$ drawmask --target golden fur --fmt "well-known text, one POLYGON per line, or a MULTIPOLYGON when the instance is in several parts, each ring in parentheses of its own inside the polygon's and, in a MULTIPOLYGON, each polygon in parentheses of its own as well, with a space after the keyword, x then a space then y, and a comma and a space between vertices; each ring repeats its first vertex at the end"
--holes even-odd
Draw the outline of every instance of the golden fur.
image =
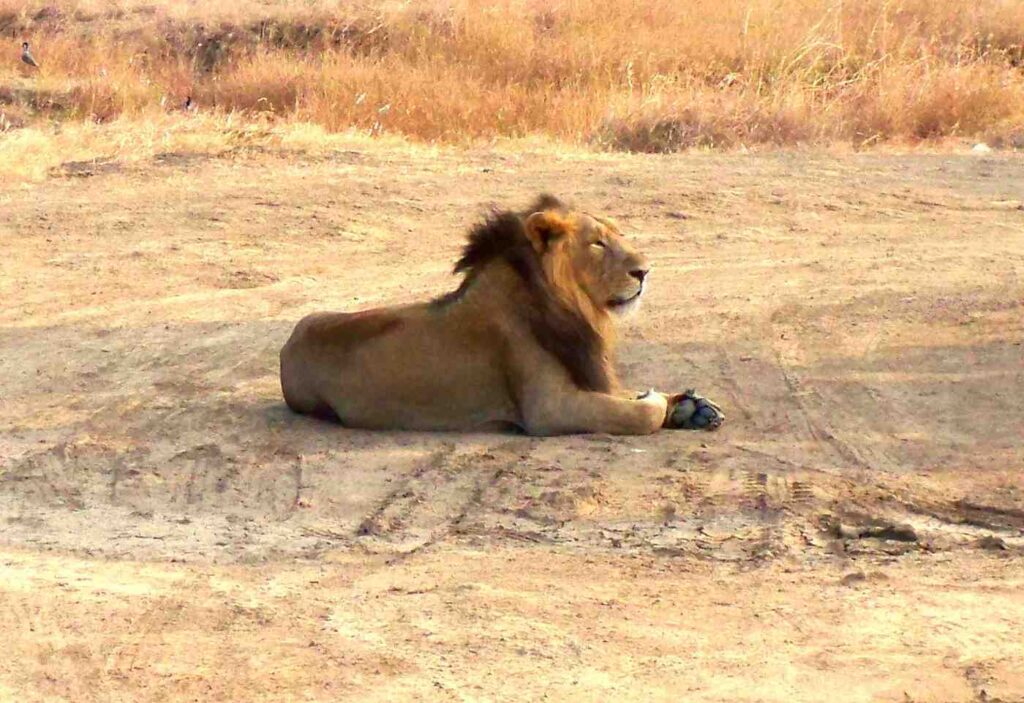
POLYGON ((351 428, 460 430, 505 425, 542 435, 581 432, 650 433, 667 424, 677 397, 656 393, 622 397, 611 361, 614 314, 629 310, 639 302, 648 268, 645 258, 627 244, 612 221, 572 210, 550 196, 543 196, 525 212, 496 212, 474 229, 455 271, 465 275, 458 289, 432 302, 353 313, 318 313, 301 319, 281 353, 281 381, 285 400, 294 411, 338 420, 351 428))

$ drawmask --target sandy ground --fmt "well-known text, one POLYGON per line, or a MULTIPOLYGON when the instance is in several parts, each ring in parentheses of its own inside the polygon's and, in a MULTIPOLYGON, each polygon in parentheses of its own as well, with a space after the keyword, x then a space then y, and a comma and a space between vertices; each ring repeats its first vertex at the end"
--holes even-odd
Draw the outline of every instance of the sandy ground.
POLYGON ((708 155, 640 157, 433 151, 357 146, 329 157, 301 160, 260 153, 216 158, 170 153, 144 165, 70 165, 44 184, 0 189, 0 629, 0 699, 16 701, 316 700, 1024 701, 1024 158, 1008 155, 708 155), (639 438, 357 432, 289 414, 278 395, 277 352, 297 318, 315 309, 354 309, 423 298, 455 286, 448 272, 467 225, 489 204, 522 205, 543 188, 618 218, 655 266, 646 308, 624 332, 620 366, 629 385, 675 391, 691 386, 721 402, 730 420, 719 434, 669 433, 639 438))

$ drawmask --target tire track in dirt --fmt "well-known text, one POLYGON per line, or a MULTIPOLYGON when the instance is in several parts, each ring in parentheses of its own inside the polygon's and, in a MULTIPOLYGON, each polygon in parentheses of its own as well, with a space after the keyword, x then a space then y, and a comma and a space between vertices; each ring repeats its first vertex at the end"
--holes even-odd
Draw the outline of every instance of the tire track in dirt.
POLYGON ((418 483, 424 475, 436 473, 445 468, 448 461, 455 451, 455 444, 447 441, 441 448, 404 478, 360 523, 355 532, 356 536, 382 535, 397 531, 403 527, 404 519, 412 512, 419 497, 414 490, 414 484, 418 483))
POLYGON ((794 365, 792 351, 775 350, 779 371, 794 403, 808 437, 818 445, 828 447, 833 455, 840 460, 862 469, 872 469, 871 463, 852 445, 838 436, 832 424, 824 419, 827 413, 813 411, 806 399, 812 397, 823 403, 820 393, 816 390, 807 386, 797 373, 793 369, 794 365))
POLYGON ((522 442, 515 440, 497 446, 459 451, 454 442, 448 442, 404 478, 359 524, 353 536, 367 551, 395 552, 405 555, 412 554, 462 532, 465 521, 475 512, 489 512, 491 508, 483 503, 485 496, 520 458, 522 442))
MULTIPOLYGON (((798 340, 808 333, 805 325, 801 325, 797 317, 803 311, 793 304, 774 309, 764 321, 756 325, 756 336, 767 341, 767 348, 755 347, 749 349, 747 354, 738 354, 726 348, 720 350, 720 380, 730 388, 731 399, 745 422, 761 433, 773 431, 772 422, 766 418, 782 413, 787 420, 783 432, 791 433, 796 429, 797 439, 806 439, 814 445, 825 449, 827 457, 860 469, 871 469, 873 464, 857 447, 841 437, 835 426, 826 419, 830 412, 842 411, 833 407, 825 408, 826 402, 820 391, 807 383, 796 370, 802 363, 802 349, 798 340), (779 378, 782 407, 752 408, 744 398, 749 397, 753 388, 766 392, 765 379, 770 375, 779 378)), ((738 339, 750 338, 752 331, 747 328, 740 330, 726 324, 725 333, 738 339)))
POLYGON ((807 544, 794 537, 816 522, 820 508, 806 480, 791 476, 792 471, 739 465, 693 468, 670 460, 666 469, 658 473, 644 503, 636 508, 642 511, 623 518, 607 513, 605 506, 617 498, 604 492, 616 480, 601 472, 595 477, 575 470, 531 464, 501 470, 487 491, 478 520, 466 527, 465 533, 486 539, 501 539, 557 545, 574 549, 629 549, 670 556, 693 556, 717 560, 744 561, 771 559, 807 544))
MULTIPOLYGON (((876 395, 870 387, 857 383, 844 391, 848 402, 831 402, 829 396, 805 381, 795 369, 802 365, 799 339, 809 331, 795 321, 790 324, 773 323, 775 345, 780 374, 790 392, 813 442, 828 449, 837 462, 837 470, 851 469, 872 475, 873 479, 869 485, 846 481, 836 486, 828 505, 821 505, 821 518, 827 523, 835 519, 854 520, 850 530, 872 532, 883 529, 915 535, 914 544, 936 550, 968 544, 988 548, 1016 544, 1016 538, 1024 534, 1014 518, 984 510, 972 511, 962 499, 946 500, 928 500, 908 501, 900 497, 901 490, 894 479, 902 463, 888 449, 895 440, 884 435, 869 445, 852 440, 843 435, 872 434, 872 428, 866 418, 870 416, 871 408, 853 404, 856 397, 869 398, 868 404, 877 402, 876 395), (987 532, 972 532, 961 529, 963 525, 978 527, 987 532), (851 426, 849 434, 836 428, 844 421, 851 426), (915 525, 914 531, 904 530, 906 525, 915 525), (922 521, 918 517, 930 518, 932 522, 922 521)), ((884 544, 857 544, 858 550, 903 553, 904 547, 895 549, 884 544)), ((899 407, 886 409, 893 418, 900 417, 899 407)), ((876 340, 867 345, 867 354, 876 344, 876 340)))

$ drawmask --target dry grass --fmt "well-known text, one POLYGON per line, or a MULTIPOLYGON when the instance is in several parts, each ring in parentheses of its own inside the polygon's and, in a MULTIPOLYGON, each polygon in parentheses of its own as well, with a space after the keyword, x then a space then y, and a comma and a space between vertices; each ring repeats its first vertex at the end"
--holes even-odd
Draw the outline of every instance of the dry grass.
MULTIPOLYGON (((172 160, 182 155, 244 155, 258 152, 289 153, 318 156, 355 148, 369 148, 369 136, 352 131, 330 133, 318 125, 268 120, 237 115, 203 114, 192 116, 170 114, 141 118, 119 118, 103 124, 75 121, 53 128, 26 127, 0 135, 0 182, 42 181, 53 175, 81 175, 165 157, 172 160)), ((392 152, 436 153, 437 147, 409 142, 396 135, 381 135, 373 138, 374 144, 392 152)), ((551 150, 554 144, 534 141, 529 146, 532 151, 551 150)))
POLYGON ((0 130, 49 121, 107 122, 119 117, 155 119, 192 95, 203 112, 274 122, 312 123, 332 132, 351 130, 447 143, 542 134, 566 142, 619 150, 663 152, 689 148, 841 141, 858 145, 961 136, 1020 146, 1024 138, 1024 7, 1019 0, 544 0, 419 0, 368 4, 309 2, 297 8, 278 0, 220 3, 120 0, 0 0, 0 31, 11 39, 7 66, 0 70, 0 130), (21 37, 31 42, 44 70, 28 75, 16 60, 21 37))

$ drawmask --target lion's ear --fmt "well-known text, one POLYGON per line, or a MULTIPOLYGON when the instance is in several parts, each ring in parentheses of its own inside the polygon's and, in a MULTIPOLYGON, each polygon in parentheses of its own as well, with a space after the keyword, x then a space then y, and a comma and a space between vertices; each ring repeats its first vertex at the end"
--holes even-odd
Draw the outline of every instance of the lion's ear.
POLYGON ((550 244, 569 233, 570 225, 563 217, 551 211, 535 212, 527 218, 525 225, 526 233, 536 251, 541 254, 547 250, 550 244))

